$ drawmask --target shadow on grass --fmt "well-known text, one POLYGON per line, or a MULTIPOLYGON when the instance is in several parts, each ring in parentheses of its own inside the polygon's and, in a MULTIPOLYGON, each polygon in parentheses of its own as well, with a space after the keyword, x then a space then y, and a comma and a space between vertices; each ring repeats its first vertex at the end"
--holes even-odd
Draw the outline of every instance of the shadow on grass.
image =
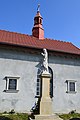
POLYGON ((4 116, 0 116, 0 120, 13 120, 9 118, 4 116))
POLYGON ((80 120, 80 118, 71 118, 73 119, 69 119, 72 120, 80 120))

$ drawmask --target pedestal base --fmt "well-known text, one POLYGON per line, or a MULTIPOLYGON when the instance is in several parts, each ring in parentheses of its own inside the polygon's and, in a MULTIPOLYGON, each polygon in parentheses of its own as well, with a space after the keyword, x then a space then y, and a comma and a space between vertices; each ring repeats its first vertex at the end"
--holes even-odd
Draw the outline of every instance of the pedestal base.
POLYGON ((35 120, 61 120, 63 119, 59 118, 60 117, 55 114, 51 115, 37 115, 35 116, 35 120))
POLYGON ((40 104, 40 115, 52 115, 53 111, 52 113, 52 102, 50 98, 42 98, 40 104))

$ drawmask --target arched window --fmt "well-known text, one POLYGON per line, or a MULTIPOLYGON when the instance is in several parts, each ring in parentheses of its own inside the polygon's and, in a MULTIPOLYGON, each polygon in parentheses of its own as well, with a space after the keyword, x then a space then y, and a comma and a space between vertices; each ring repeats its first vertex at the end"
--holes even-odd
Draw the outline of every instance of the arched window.
POLYGON ((50 96, 52 99, 53 95, 53 72, 51 68, 49 67, 48 66, 49 70, 50 75, 51 73, 50 85, 50 96))
POLYGON ((42 19, 40 19, 40 24, 42 24, 42 19))
POLYGON ((39 19, 40 18, 36 17, 34 19, 34 24, 38 24, 39 23, 39 19))

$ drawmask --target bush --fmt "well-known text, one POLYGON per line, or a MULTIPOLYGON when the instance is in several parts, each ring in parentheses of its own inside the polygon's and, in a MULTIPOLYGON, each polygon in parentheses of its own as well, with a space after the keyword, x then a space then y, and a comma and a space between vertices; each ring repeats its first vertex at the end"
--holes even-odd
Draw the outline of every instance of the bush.
POLYGON ((75 117, 75 120, 79 119, 78 120, 80 119, 80 114, 78 113, 74 113, 72 112, 68 114, 63 114, 58 116, 64 120, 74 120, 75 117))
POLYGON ((0 114, 0 120, 28 120, 28 114, 26 113, 18 113, 14 114, 8 114, 6 115, 0 114))

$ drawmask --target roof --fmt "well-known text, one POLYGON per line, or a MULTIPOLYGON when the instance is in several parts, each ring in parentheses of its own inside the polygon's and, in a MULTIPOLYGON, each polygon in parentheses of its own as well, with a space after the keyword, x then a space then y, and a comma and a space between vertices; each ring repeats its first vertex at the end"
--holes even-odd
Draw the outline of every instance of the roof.
POLYGON ((19 33, 11 32, 3 30, 0 30, 0 44, 6 44, 19 46, 26 47, 35 48, 39 49, 46 48, 48 50, 54 51, 67 53, 80 55, 80 49, 73 45, 72 43, 68 42, 58 41, 60 40, 49 39, 45 38, 44 40, 39 40, 38 38, 28 35, 19 33))

